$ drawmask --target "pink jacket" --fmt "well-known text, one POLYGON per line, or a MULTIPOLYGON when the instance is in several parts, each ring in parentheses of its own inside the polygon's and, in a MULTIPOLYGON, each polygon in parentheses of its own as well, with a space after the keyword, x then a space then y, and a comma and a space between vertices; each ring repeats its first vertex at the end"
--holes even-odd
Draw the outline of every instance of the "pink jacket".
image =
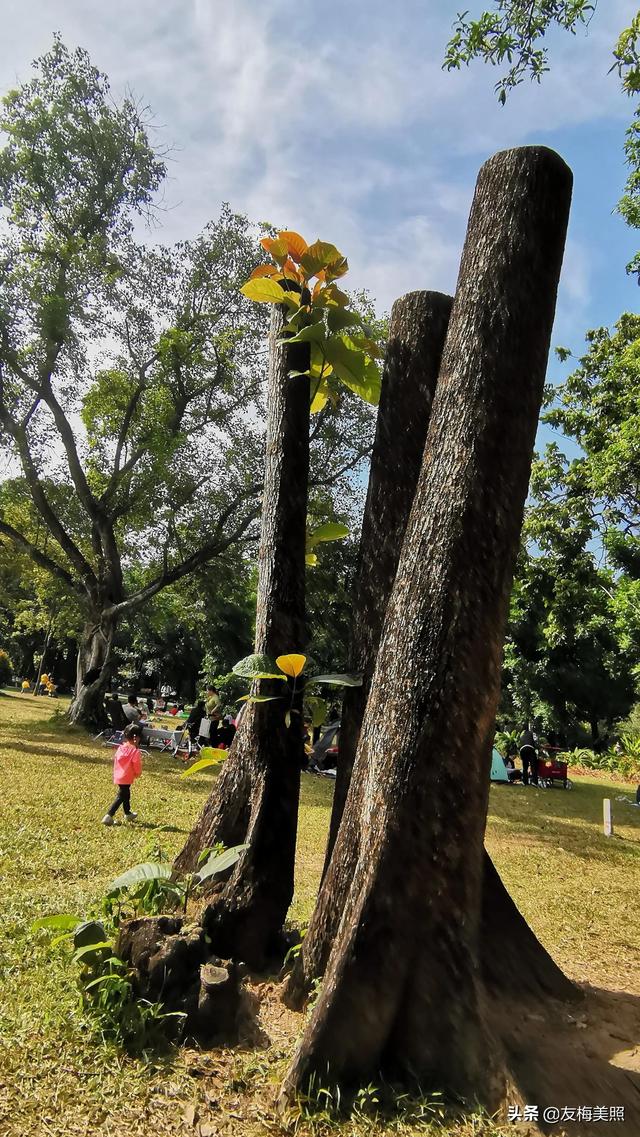
POLYGON ((133 781, 141 775, 142 767, 140 750, 128 741, 119 746, 114 755, 114 765, 113 780, 116 785, 131 785, 133 781))

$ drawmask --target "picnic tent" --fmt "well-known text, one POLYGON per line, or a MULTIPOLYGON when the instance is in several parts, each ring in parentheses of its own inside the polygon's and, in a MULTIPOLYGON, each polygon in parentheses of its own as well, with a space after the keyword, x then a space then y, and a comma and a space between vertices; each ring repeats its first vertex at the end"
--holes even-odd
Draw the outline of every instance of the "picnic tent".
POLYGON ((494 746, 492 753, 492 761, 490 777, 491 782, 509 783, 509 780, 504 760, 496 748, 494 746))

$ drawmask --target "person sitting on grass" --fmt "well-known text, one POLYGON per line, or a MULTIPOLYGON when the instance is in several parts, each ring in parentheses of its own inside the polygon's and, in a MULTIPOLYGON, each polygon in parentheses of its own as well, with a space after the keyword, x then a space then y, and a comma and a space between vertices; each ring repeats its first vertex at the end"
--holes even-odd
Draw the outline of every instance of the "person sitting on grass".
POLYGON ((137 723, 131 723, 124 730, 124 741, 116 750, 114 756, 113 781, 117 788, 117 795, 102 820, 102 824, 109 826, 114 825, 114 815, 122 804, 126 820, 130 822, 136 820, 137 814, 131 810, 130 796, 131 786, 136 779, 142 775, 142 763, 139 745, 142 735, 142 729, 137 723))
POLYGON ((123 708, 125 716, 129 722, 139 724, 141 720, 142 716, 139 706, 137 697, 133 694, 129 694, 123 708))

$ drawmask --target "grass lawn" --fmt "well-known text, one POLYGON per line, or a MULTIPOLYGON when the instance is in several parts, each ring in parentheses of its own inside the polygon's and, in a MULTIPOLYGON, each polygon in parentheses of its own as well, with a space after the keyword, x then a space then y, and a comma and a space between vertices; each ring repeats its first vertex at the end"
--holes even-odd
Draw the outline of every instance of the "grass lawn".
MULTIPOLYGON (((270 981, 258 987, 267 1007, 263 1024, 271 1042, 269 1049, 201 1052, 181 1050, 165 1058, 130 1059, 96 1037, 79 1003, 72 970, 65 962, 65 949, 50 954, 46 935, 32 935, 29 928, 36 917, 63 911, 84 914, 112 878, 131 865, 147 859, 159 844, 170 857, 181 847, 212 782, 206 775, 180 782, 181 764, 154 751, 131 798, 140 819, 135 826, 103 827, 99 822, 112 797, 111 753, 65 725, 65 701, 0 693, 0 760, 3 774, 0 816, 0 1131, 4 1137, 85 1134, 131 1135, 265 1133, 279 1131, 268 1105, 271 1088, 284 1066, 304 1019, 281 1008, 270 981)), ((640 811, 615 798, 633 799, 632 787, 581 776, 572 792, 492 786, 486 844, 510 891, 541 940, 572 979, 640 996, 640 908, 639 901, 640 811), (616 837, 606 840, 602 833, 602 798, 613 798, 616 837)), ((303 776, 296 888, 291 914, 293 920, 308 920, 321 870, 332 788, 330 781, 303 776)), ((472 1130, 477 1134, 516 1131, 488 1125, 472 1130)), ((449 1132, 472 1133, 464 1125, 449 1132)))

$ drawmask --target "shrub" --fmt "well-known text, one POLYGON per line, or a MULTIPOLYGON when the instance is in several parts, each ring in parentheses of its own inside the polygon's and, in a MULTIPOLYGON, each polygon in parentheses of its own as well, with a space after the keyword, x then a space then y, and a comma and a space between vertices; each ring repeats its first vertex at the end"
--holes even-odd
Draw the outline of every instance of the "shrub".
POLYGON ((7 652, 0 648, 0 686, 8 685, 11 682, 13 673, 13 667, 12 662, 7 652))

